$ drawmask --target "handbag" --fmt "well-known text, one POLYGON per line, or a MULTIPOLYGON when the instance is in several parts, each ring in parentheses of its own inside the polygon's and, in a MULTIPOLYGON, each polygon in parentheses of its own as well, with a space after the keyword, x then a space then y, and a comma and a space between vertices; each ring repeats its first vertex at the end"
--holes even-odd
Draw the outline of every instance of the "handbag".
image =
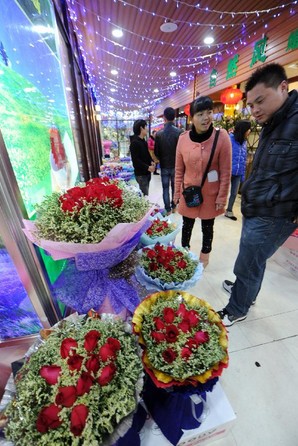
POLYGON ((219 130, 216 130, 215 138, 214 139, 213 144, 208 163, 204 172, 202 179, 201 185, 199 186, 190 186, 184 189, 182 193, 184 197, 187 207, 196 207, 200 206, 203 202, 202 188, 205 182, 214 154, 219 134, 219 130))

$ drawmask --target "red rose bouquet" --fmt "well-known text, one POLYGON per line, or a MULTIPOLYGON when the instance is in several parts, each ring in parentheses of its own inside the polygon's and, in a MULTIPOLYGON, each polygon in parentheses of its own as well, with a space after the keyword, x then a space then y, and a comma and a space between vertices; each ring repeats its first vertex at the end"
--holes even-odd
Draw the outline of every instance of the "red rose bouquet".
POLYGON ((127 312, 132 313, 139 301, 137 289, 128 281, 133 272, 126 271, 124 275, 115 275, 113 269, 122 262, 126 260, 138 244, 141 236, 148 226, 151 205, 146 198, 142 197, 123 182, 106 178, 97 178, 89 181, 85 184, 70 189, 63 194, 54 193, 37 206, 37 221, 24 221, 25 227, 24 232, 31 241, 43 249, 52 256, 54 260, 63 259, 69 259, 62 273, 53 285, 53 294, 57 299, 80 313, 86 313, 92 308, 101 312, 121 314, 125 317, 127 312))
POLYGON ((148 218, 151 220, 151 224, 147 231, 143 233, 141 237, 140 242, 143 246, 146 246, 154 244, 158 242, 164 244, 174 243, 176 236, 180 230, 180 225, 173 223, 169 217, 164 217, 159 213, 158 213, 148 218))
POLYGON ((139 342, 143 347, 143 361, 145 369, 158 387, 167 387, 175 385, 196 385, 207 381, 212 378, 220 376, 224 368, 228 366, 227 339, 226 330, 217 314, 208 303, 185 292, 167 291, 152 294, 143 300, 136 309, 132 320, 134 331, 139 336, 139 342))
POLYGON ((63 321, 50 335, 45 342, 29 358, 16 377, 16 397, 7 408, 8 424, 5 430, 6 438, 12 440, 16 446, 33 444, 41 446, 56 445, 74 445, 113 444, 129 427, 128 417, 135 411, 138 403, 138 395, 142 388, 142 366, 137 350, 135 340, 122 321, 93 319, 93 318, 82 317, 74 321, 63 321))
POLYGON ((203 270, 198 258, 196 255, 182 248, 177 248, 173 246, 169 246, 157 243, 155 245, 143 247, 139 252, 140 258, 140 264, 136 270, 136 276, 140 283, 150 290, 155 290, 186 289, 193 286, 200 278, 203 270))
POLYGON ((211 392, 223 370, 228 365, 227 338, 226 330, 217 314, 208 303, 185 292, 177 291, 167 291, 152 294, 143 300, 136 309, 132 320, 134 331, 138 336, 140 344, 143 348, 143 364, 147 374, 142 395, 147 408, 152 417, 171 444, 178 444, 185 430, 198 428, 208 414, 208 402, 206 392, 211 392))

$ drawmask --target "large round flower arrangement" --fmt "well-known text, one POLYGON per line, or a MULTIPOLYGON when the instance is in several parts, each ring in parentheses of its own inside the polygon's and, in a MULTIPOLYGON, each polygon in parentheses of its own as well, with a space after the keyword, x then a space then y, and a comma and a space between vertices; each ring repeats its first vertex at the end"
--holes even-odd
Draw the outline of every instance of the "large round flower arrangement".
POLYGON ((220 376, 224 368, 228 366, 227 339, 226 330, 217 314, 207 302, 185 292, 178 291, 163 291, 151 295, 142 301, 136 309, 132 320, 135 333, 139 336, 139 341, 143 348, 143 361, 145 369, 157 387, 165 387, 187 385, 198 385, 198 383, 205 383, 210 379, 220 376))
POLYGON ((56 192, 45 198, 43 202, 36 207, 37 213, 37 217, 36 226, 39 238, 55 241, 82 243, 97 243, 101 242, 111 229, 115 227, 118 223, 129 223, 139 221, 146 213, 150 207, 149 202, 126 186, 124 182, 105 178, 94 178, 83 185, 74 187, 68 190, 62 195, 56 192))
POLYGON ((120 423, 125 424, 129 415, 135 410, 138 403, 138 394, 142 388, 142 367, 134 337, 127 331, 123 322, 114 320, 106 321, 85 317, 75 322, 65 321, 51 333, 46 342, 33 353, 17 375, 16 384, 16 397, 5 411, 9 420, 5 431, 6 437, 21 446, 32 444, 42 446, 57 445, 84 445, 113 444, 118 438, 111 435, 120 423))

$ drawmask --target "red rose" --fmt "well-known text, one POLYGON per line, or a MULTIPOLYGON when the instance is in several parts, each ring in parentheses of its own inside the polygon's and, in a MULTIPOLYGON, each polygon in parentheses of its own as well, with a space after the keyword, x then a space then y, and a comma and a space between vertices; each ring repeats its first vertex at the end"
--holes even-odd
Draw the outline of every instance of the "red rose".
POLYGON ((84 347, 86 351, 90 352, 94 350, 97 347, 98 343, 98 339, 100 338, 101 334, 96 330, 90 330, 85 336, 84 347))
POLYGON ((198 347, 198 343, 195 339, 191 338, 186 342, 186 345, 189 349, 193 351, 195 349, 198 347))
POLYGON ((171 343, 176 342, 179 334, 179 332, 178 328, 174 325, 170 325, 166 327, 166 340, 171 343))
POLYGON ((75 186, 75 187, 68 189, 64 196, 69 196, 75 200, 79 200, 86 197, 86 188, 84 187, 75 186))
POLYGON ((187 311, 185 305, 186 304, 180 303, 179 307, 177 311, 177 314, 183 317, 184 319, 184 317, 187 313, 187 311))
POLYGON ((76 388, 77 392, 77 395, 80 396, 84 395, 85 393, 89 393, 90 389, 93 384, 93 380, 89 373, 83 371, 79 379, 78 380, 76 388))
POLYGON ((101 347, 99 351, 99 355, 100 359, 104 362, 108 361, 108 359, 115 359, 116 355, 116 353, 112 346, 107 343, 101 347))
POLYGON ((166 340, 166 338, 165 334, 159 332, 153 331, 151 333, 151 337, 157 342, 161 342, 166 340))
POLYGON ((144 252, 145 250, 147 254, 147 258, 152 259, 156 257, 156 252, 152 249, 145 249, 144 252))
POLYGON ((186 320, 182 320, 178 325, 179 329, 183 332, 185 333, 189 332, 190 328, 190 325, 188 321, 186 320))
POLYGON ((115 364, 109 364, 103 368, 97 381, 102 386, 109 384, 109 383, 113 378, 117 370, 115 364))
POLYGON ((119 351, 121 348, 121 344, 119 340, 115 338, 111 337, 110 336, 107 340, 107 342, 111 348, 115 351, 119 351))
POLYGON ((158 269, 158 265, 155 263, 151 262, 149 265, 149 270, 152 271, 156 271, 158 269))
POLYGON ((177 353, 171 348, 167 348, 162 354, 163 359, 168 363, 172 363, 176 358, 177 357, 177 353))
POLYGON ((50 429, 54 429, 60 426, 62 422, 58 417, 60 410, 56 405, 52 404, 51 405, 43 408, 39 413, 38 417, 36 421, 36 426, 37 430, 41 433, 45 433, 50 429))
POLYGON ((174 266, 170 265, 167 267, 167 270, 172 274, 174 274, 175 270, 174 266))
POLYGON ((73 212, 78 204, 76 201, 70 198, 68 199, 64 199, 62 202, 60 199, 61 203, 61 209, 65 212, 73 212))
POLYGON ((91 355, 89 359, 88 359, 86 363, 86 367, 89 373, 94 373, 92 374, 96 375, 100 367, 100 361, 98 355, 94 355, 96 354, 92 355, 91 355))
POLYGON ((89 412, 87 407, 83 404, 79 404, 72 409, 70 420, 70 429, 72 433, 76 436, 80 436, 85 426, 87 417, 89 412))
POLYGON ((209 341, 209 336, 208 332, 203 331, 199 331, 195 333, 195 340, 199 343, 197 344, 201 344, 209 341))
POLYGON ((155 326, 157 330, 163 330, 165 327, 165 325, 161 318, 157 317, 154 317, 155 326))
POLYGON ((188 360, 192 354, 192 352, 189 348, 185 347, 183 349, 182 347, 181 353, 181 357, 186 360, 188 360))
POLYGON ((192 327, 196 326, 198 324, 199 320, 199 314, 194 310, 190 310, 187 315, 187 319, 192 327))
POLYGON ((60 387, 55 399, 55 403, 59 406, 69 407, 73 406, 74 402, 76 401, 77 395, 77 391, 75 386, 68 386, 64 387, 60 387))
POLYGON ((185 269, 187 266, 187 262, 184 262, 186 261, 182 259, 177 263, 177 267, 183 269, 185 269))
POLYGON ((166 307, 165 309, 164 307, 163 314, 164 320, 166 323, 170 323, 170 324, 174 321, 175 317, 175 312, 172 308, 168 307, 166 307))
POLYGON ((78 345, 78 344, 76 340, 72 338, 66 338, 62 341, 60 349, 60 354, 63 359, 65 359, 69 356, 70 356, 71 351, 73 352, 76 347, 77 349, 78 345))
POLYGON ((47 365, 40 368, 39 373, 42 378, 44 378, 48 385, 55 385, 58 381, 59 376, 61 372, 61 368, 60 366, 52 365, 47 365))
POLYGON ((79 371, 81 369, 83 360, 84 358, 83 356, 76 354, 74 354, 74 355, 68 358, 67 363, 70 370, 77 370, 79 371))

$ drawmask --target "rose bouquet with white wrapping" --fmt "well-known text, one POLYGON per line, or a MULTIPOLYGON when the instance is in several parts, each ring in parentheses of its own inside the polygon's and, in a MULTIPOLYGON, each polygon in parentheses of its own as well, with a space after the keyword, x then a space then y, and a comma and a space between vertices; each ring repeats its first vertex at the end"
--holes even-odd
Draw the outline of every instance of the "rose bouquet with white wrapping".
POLYGON ((148 220, 152 207, 148 201, 123 182, 106 178, 97 178, 70 189, 63 194, 54 193, 37 206, 37 221, 24 221, 25 227, 24 232, 30 240, 51 255, 54 260, 69 259, 66 267, 53 285, 53 294, 63 303, 81 313, 86 313, 92 308, 101 312, 100 308, 105 307, 105 312, 132 312, 139 301, 138 294, 134 286, 128 281, 133 273, 134 268, 128 268, 124 275, 120 275, 110 270, 127 259, 139 242, 141 236, 150 224, 148 220))

